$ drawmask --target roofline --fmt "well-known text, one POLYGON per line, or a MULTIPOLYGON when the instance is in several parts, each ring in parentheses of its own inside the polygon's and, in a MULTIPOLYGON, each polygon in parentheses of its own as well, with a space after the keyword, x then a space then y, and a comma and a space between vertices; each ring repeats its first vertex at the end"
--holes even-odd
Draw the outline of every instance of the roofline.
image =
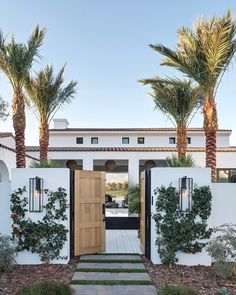
MULTIPOLYGON (((66 128, 64 129, 51 129, 48 131, 52 134, 53 133, 70 133, 77 132, 75 133, 82 132, 80 133, 87 132, 92 132, 96 133, 103 132, 107 133, 122 132, 170 132, 176 132, 177 128, 66 128)), ((188 131, 186 132, 204 132, 204 128, 190 128, 186 130, 188 131)), ((218 132, 229 133, 231 134, 233 130, 229 129, 218 129, 217 133, 218 132)))
MULTIPOLYGON (((173 147, 49 147, 48 152, 177 152, 177 148, 173 147)), ((232 146, 233 147, 219 147, 217 148, 217 152, 236 152, 236 147, 232 146)), ((187 152, 204 152, 207 150, 203 147, 195 147, 193 148, 189 148, 188 147, 187 152)), ((39 147, 37 146, 30 146, 26 147, 27 152, 39 152, 39 147)))
POLYGON ((13 133, 9 132, 0 132, 0 138, 4 138, 11 137, 14 139, 16 138, 14 136, 13 133))
MULTIPOLYGON (((0 143, 0 148, 2 148, 10 151, 16 153, 16 150, 5 145, 1 144, 0 143)), ((40 160, 32 156, 26 154, 26 157, 32 159, 36 161, 38 161, 40 160)))

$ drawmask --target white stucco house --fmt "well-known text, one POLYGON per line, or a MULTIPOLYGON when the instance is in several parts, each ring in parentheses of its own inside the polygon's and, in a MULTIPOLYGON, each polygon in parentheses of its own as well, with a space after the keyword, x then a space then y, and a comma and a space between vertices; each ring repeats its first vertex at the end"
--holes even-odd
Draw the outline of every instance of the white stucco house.
MULTIPOLYGON (((128 173, 129 184, 135 184, 139 182, 139 172, 148 167, 159 167, 166 166, 165 160, 167 156, 176 153, 176 128, 69 128, 69 122, 65 119, 54 119, 54 128, 50 129, 49 160, 58 162, 63 167, 77 165, 78 169, 117 172, 124 172, 128 173), (112 161, 112 165, 108 167, 108 161, 112 161)), ((236 175, 236 147, 230 146, 229 142, 232 131, 227 129, 219 129, 217 135, 217 158, 218 182, 230 182, 235 181, 236 175)), ((10 170, 15 167, 15 142, 13 134, 8 132, 2 132, 0 135, 0 181, 6 181, 11 179, 10 170)), ((188 128, 188 152, 192 155, 196 162, 200 167, 204 167, 205 163, 205 138, 203 128, 188 128)), ((39 157, 39 146, 26 146, 26 158, 27 166, 29 166, 32 160, 37 160, 39 157)))
MULTIPOLYGON (((75 165, 80 169, 89 170, 108 170, 111 172, 127 172, 130 185, 139 182, 139 172, 145 168, 154 166, 159 167, 166 165, 165 158, 170 155, 176 153, 176 128, 69 128, 69 122, 65 119, 54 119, 54 127, 50 131, 49 159, 57 162, 64 168, 70 164, 75 165), (109 160, 113 161, 112 169, 106 168, 109 160)), ((227 182, 234 181, 236 173, 236 147, 230 146, 229 141, 232 131, 225 129, 219 129, 217 135, 217 158, 218 182, 227 182)), ((201 167, 205 167, 205 136, 202 128, 188 128, 188 153, 191 153, 197 164, 201 167)), ((35 146, 28 146, 26 149, 28 155, 34 158, 39 158, 39 147, 35 146)))

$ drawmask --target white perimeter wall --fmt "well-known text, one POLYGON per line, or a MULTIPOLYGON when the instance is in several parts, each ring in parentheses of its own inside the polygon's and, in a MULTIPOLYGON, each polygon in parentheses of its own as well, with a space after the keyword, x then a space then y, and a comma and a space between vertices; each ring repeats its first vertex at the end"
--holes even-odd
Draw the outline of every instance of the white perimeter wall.
MULTIPOLYGON (((194 183, 199 186, 208 185, 211 187, 212 197, 212 212, 208 221, 209 227, 215 227, 227 223, 231 223, 236 224, 236 183, 215 183, 211 184, 210 168, 153 168, 151 174, 151 190, 153 198, 153 204, 150 209, 153 215, 156 211, 155 204, 156 200, 156 196, 154 196, 154 189, 163 185, 166 187, 171 184, 178 189, 178 180, 184 176, 193 178, 194 183)), ((182 252, 177 253, 177 257, 179 260, 178 264, 189 265, 211 265, 212 261, 210 256, 209 256, 204 249, 201 253, 191 254, 186 254, 182 252)), ((158 252, 157 246, 155 245, 156 235, 156 226, 154 220, 151 218, 151 261, 155 264, 160 264, 161 262, 158 252)))
MULTIPOLYGON (((33 178, 37 176, 43 179, 44 185, 44 189, 48 189, 54 191, 58 189, 58 187, 62 187, 66 189, 67 196, 67 200, 68 206, 70 201, 70 190, 69 169, 59 168, 49 168, 45 169, 41 168, 18 168, 16 169, 12 169, 12 191, 14 191, 25 186, 27 191, 26 196, 28 196, 29 188, 29 178, 33 178)), ((19 253, 17 260, 17 264, 41 264, 40 258, 37 254, 33 254, 27 251, 24 251, 19 253)), ((68 232, 67 237, 67 241, 64 246, 61 252, 61 256, 67 256, 66 260, 61 259, 52 261, 52 263, 67 263, 70 258, 70 238, 68 232)), ((45 213, 45 212, 40 213, 26 212, 26 218, 31 218, 34 222, 42 219, 45 213)), ((69 220, 60 222, 65 225, 68 230, 70 230, 70 211, 68 207, 66 214, 69 220)), ((43 201, 45 205, 47 202, 47 195, 43 194, 43 201)), ((2 201, 0 204, 0 209, 2 206, 2 201)), ((5 221, 6 224, 9 224, 9 222, 5 221)), ((11 219, 10 223, 12 223, 11 219)))
POLYGON ((11 182, 1 182, 0 185, 0 232, 1 234, 11 236, 11 226, 12 224, 10 216, 11 216, 10 207, 10 202, 11 186, 11 182))
MULTIPOLYGON (((209 168, 152 168, 151 171, 151 196, 153 196, 153 203, 151 206, 151 210, 152 214, 156 214, 156 200, 157 196, 154 195, 154 190, 158 187, 164 186, 167 187, 171 185, 178 189, 179 185, 179 178, 186 176, 189 178, 193 178, 193 182, 199 186, 206 185, 210 185, 211 181, 211 176, 209 168)), ((177 258, 179 259, 178 264, 189 265, 201 264, 204 265, 211 265, 211 259, 204 250, 200 253, 194 254, 177 253, 177 258)), ((155 264, 160 264, 161 262, 158 252, 158 248, 155 244, 156 240, 156 226, 155 222, 152 217, 151 222, 151 261, 155 264)))

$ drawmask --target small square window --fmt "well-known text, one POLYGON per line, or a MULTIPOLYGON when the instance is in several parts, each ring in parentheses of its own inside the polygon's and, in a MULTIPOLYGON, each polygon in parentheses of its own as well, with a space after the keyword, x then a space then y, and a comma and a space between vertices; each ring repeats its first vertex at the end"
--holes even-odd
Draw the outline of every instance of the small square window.
POLYGON ((191 137, 187 137, 187 144, 191 144, 191 137))
POLYGON ((169 144, 176 144, 176 138, 174 137, 169 137, 169 144))
POLYGON ((77 137, 76 139, 76 143, 79 144, 83 144, 83 137, 77 137))
POLYGON ((144 137, 138 137, 137 142, 139 144, 144 144, 144 137))
POLYGON ((129 144, 129 137, 123 137, 122 140, 122 144, 129 144))
POLYGON ((98 144, 98 137, 92 137, 91 140, 91 144, 98 144))

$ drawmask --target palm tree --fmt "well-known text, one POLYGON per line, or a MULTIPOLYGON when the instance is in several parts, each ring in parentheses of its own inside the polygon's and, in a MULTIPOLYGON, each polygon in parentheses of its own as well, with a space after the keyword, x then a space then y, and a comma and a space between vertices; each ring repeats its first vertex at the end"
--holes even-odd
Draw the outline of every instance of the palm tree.
POLYGON ((46 31, 45 29, 40 30, 38 26, 36 26, 31 36, 26 44, 22 43, 17 43, 13 36, 10 42, 6 44, 5 40, 3 36, 2 32, 0 32, 0 70, 5 73, 10 82, 13 89, 13 99, 12 103, 13 115, 13 125, 15 132, 16 156, 16 164, 17 168, 22 168, 26 166, 25 157, 25 129, 26 125, 25 118, 25 99, 23 91, 23 86, 25 78, 28 74, 36 57, 39 57, 39 48, 42 44, 46 31))
POLYGON ((216 181, 216 135, 218 128, 217 112, 215 99, 217 90, 223 75, 230 63, 235 52, 236 46, 236 42, 234 38, 236 33, 236 22, 234 21, 230 9, 222 18, 215 16, 209 20, 202 18, 196 23, 193 30, 185 27, 178 30, 178 42, 176 50, 172 50, 160 44, 150 45, 151 48, 165 56, 165 58, 161 64, 164 65, 174 67, 179 70, 190 78, 194 79, 200 86, 204 94, 203 115, 204 113, 204 127, 206 139, 206 167, 211 167, 212 176, 212 180, 216 181))
POLYGON ((48 158, 49 132, 49 124, 58 109, 64 104, 70 102, 76 92, 76 88, 77 82, 71 81, 66 87, 61 87, 64 81, 63 76, 65 66, 62 68, 57 75, 54 75, 54 71, 52 66, 46 66, 46 68, 37 73, 36 77, 32 78, 29 74, 25 80, 25 89, 28 95, 32 101, 34 105, 36 114, 39 120, 39 134, 40 156, 40 163, 46 162, 48 158))
POLYGON ((187 149, 187 128, 197 110, 200 106, 200 97, 199 87, 195 86, 192 86, 192 82, 189 80, 171 79, 169 78, 165 79, 161 79, 158 78, 154 79, 145 79, 140 81, 141 83, 146 84, 150 84, 153 91, 150 95, 152 96, 155 104, 155 107, 161 111, 169 118, 172 123, 177 129, 177 149, 179 157, 185 157, 187 149))

